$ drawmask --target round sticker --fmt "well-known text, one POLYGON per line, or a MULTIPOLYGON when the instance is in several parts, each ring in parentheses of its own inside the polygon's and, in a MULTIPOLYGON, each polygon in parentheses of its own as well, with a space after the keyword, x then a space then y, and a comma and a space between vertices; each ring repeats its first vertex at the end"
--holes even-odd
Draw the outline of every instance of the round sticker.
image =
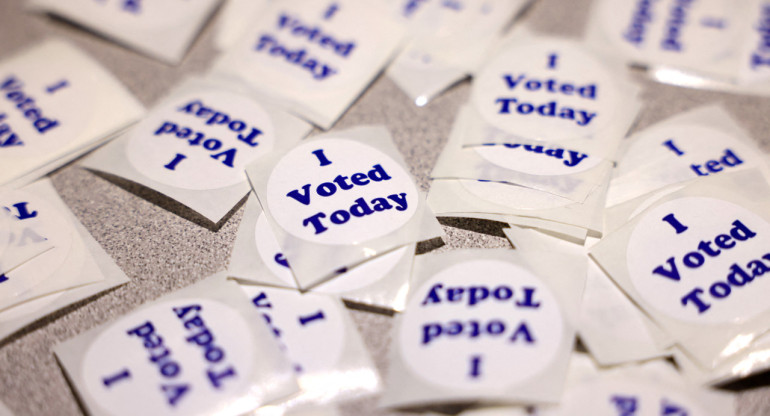
POLYGON ((219 90, 202 89, 175 97, 158 107, 133 129, 127 144, 127 158, 136 170, 149 178, 167 185, 185 189, 199 190, 223 188, 247 181, 244 171, 246 165, 272 150, 275 139, 275 132, 269 115, 257 102, 237 94, 219 90))
POLYGON ((12 297, 18 296, 54 277, 66 261, 76 261, 82 258, 82 253, 73 260, 73 233, 76 232, 68 219, 63 216, 60 212, 44 199, 34 194, 17 190, 4 193, 0 197, 0 207, 7 209, 18 220, 11 223, 11 238, 9 242, 8 251, 15 246, 23 247, 30 244, 43 243, 49 244, 52 248, 35 257, 33 261, 24 263, 9 273, 9 279, 2 283, 3 293, 12 297))
POLYGON ((540 210, 553 209, 566 206, 574 203, 574 201, 550 193, 512 184, 497 182, 487 182, 468 180, 458 180, 463 188, 472 194, 486 201, 509 208, 525 210, 540 210))
POLYGON ((697 323, 716 324, 741 321, 768 310, 766 294, 770 287, 769 280, 758 278, 770 269, 770 254, 769 250, 770 224, 762 217, 733 203, 718 199, 703 197, 686 197, 666 202, 645 212, 630 236, 626 255, 631 281, 642 298, 662 313, 674 319, 697 323))
POLYGON ((271 272, 289 287, 296 288, 296 283, 290 269, 289 264, 284 256, 275 236, 265 216, 266 215, 260 214, 257 220, 255 228, 255 240, 258 254, 263 262, 271 272))
POLYGON ((336 294, 353 291, 364 288, 377 282, 384 278, 398 265, 403 261, 411 246, 406 246, 365 261, 361 264, 326 282, 321 284, 312 290, 321 293, 336 294))
POLYGON ((743 168, 758 165, 762 157, 741 141, 719 130, 694 124, 681 124, 673 126, 663 126, 646 131, 635 138, 620 162, 618 176, 631 173, 639 169, 653 169, 656 177, 664 178, 673 177, 678 180, 687 179, 698 176, 705 176, 726 170, 734 171, 734 168, 743 168), (682 177, 685 172, 687 177, 682 177))
POLYGON ((697 402, 686 395, 672 389, 652 382, 623 380, 595 380, 574 385, 567 390, 559 407, 558 415, 587 415, 600 416, 637 415, 671 415, 706 416, 714 413, 705 412, 697 402))
POLYGON ((676 62, 695 64, 699 62, 703 64, 716 62, 734 51, 736 41, 733 29, 744 25, 733 25, 738 9, 734 5, 718 1, 657 2, 653 1, 601 1, 598 9, 599 21, 613 46, 627 55, 655 63, 676 62))
POLYGON ((351 83, 356 84, 370 72, 374 71, 373 65, 383 60, 383 50, 390 47, 392 40, 389 35, 383 35, 383 30, 391 27, 386 21, 365 6, 355 2, 336 3, 297 1, 284 1, 264 13, 261 19, 250 33, 249 42, 243 43, 235 50, 238 61, 246 61, 239 67, 248 68, 247 77, 281 90, 285 96, 301 98, 324 98, 337 91, 349 89, 351 83))
POLYGON ((497 166, 531 175, 543 175, 547 176, 560 175, 568 175, 583 172, 599 165, 603 159, 592 157, 582 152, 544 145, 532 145, 508 144, 506 145, 483 146, 473 147, 478 155, 497 166))
POLYGON ((85 352, 82 371, 87 391, 102 408, 108 409, 116 415, 163 414, 205 415, 215 413, 238 401, 239 395, 247 395, 250 386, 255 354, 251 323, 246 321, 239 312, 225 304, 211 300, 191 298, 162 302, 125 317, 112 324, 97 337, 85 352))
POLYGON ((444 387, 463 389, 492 389, 496 390, 523 382, 545 370, 557 356, 563 341, 564 321, 553 293, 536 277, 527 270, 511 263, 497 260, 473 260, 451 266, 439 272, 416 290, 403 314, 399 334, 399 349, 408 369, 428 381, 444 387))
POLYGON ((253 301, 258 310, 262 313, 271 328, 283 345, 298 374, 317 374, 334 368, 342 356, 346 334, 343 318, 340 314, 340 303, 333 298, 324 295, 304 294, 291 290, 242 285, 241 287, 253 301))
POLYGON ((389 156, 374 147, 351 140, 331 138, 304 142, 285 155, 275 166, 267 182, 267 205, 275 221, 290 234, 314 243, 347 245, 360 243, 385 235, 398 229, 408 222, 417 211, 418 197, 416 186, 404 168, 389 156))
MULTIPOLYGON (((312 290, 316 292, 336 294, 359 289, 370 285, 386 276, 403 258, 409 247, 403 247, 369 260, 320 285, 312 290)), ((258 254, 271 272, 289 287, 297 287, 290 269, 288 261, 283 254, 265 216, 260 214, 255 229, 255 238, 258 254)))
POLYGON ((596 57, 585 51, 575 43, 567 40, 544 40, 519 44, 500 53, 483 68, 474 82, 472 101, 485 120, 504 131, 517 134, 530 139, 559 140, 592 137, 613 121, 615 112, 622 107, 624 97, 613 73, 596 57))
POLYGON ((40 65, 39 61, 31 59, 18 59, 13 62, 13 69, 0 69, 0 145, 2 145, 1 157, 10 159, 23 158, 40 158, 58 151, 81 137, 94 113, 92 91, 87 90, 93 84, 86 71, 66 73, 52 70, 50 65, 40 65))

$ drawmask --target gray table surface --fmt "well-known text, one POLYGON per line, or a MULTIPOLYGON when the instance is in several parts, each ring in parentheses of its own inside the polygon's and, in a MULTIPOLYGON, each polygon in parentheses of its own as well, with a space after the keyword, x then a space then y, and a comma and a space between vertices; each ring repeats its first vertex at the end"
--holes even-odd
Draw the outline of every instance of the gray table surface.
MULTIPOLYGON (((240 206, 221 224, 208 224, 183 206, 144 188, 124 182, 112 182, 80 168, 77 161, 51 174, 54 185, 68 206, 125 273, 131 278, 131 282, 115 290, 79 303, 43 319, 0 344, 0 398, 18 415, 78 415, 82 412, 52 353, 54 345, 98 325, 115 319, 144 303, 197 281, 215 272, 226 269, 236 230, 242 215, 240 206)), ((150 106, 185 75, 205 73, 216 53, 212 45, 217 15, 210 20, 180 65, 172 67, 147 58, 69 23, 43 15, 25 13, 22 0, 0 0, 0 57, 47 37, 62 37, 74 43, 92 55, 128 86, 145 105, 150 106)), ((333 128, 338 129, 364 124, 381 124, 388 127, 422 189, 429 189, 428 174, 443 146, 459 106, 467 100, 470 90, 468 81, 461 83, 425 107, 418 108, 386 77, 379 77, 333 128)), ((766 98, 683 89, 654 83, 637 73, 632 75, 643 87, 644 108, 636 128, 642 128, 679 112, 707 103, 721 103, 749 132, 764 151, 770 148, 770 99, 766 98)), ((538 33, 578 37, 582 32, 591 0, 538 0, 521 21, 538 33)), ((423 246, 422 250, 440 251, 471 247, 510 247, 501 230, 502 224, 472 220, 442 219, 447 236, 444 246, 423 246)), ((385 375, 392 317, 353 309, 352 314, 379 369, 385 375)), ((733 387, 738 394, 737 415, 770 415, 770 376, 759 376, 733 387)), ((344 405, 342 409, 345 415, 390 415, 402 413, 376 409, 376 397, 344 405)))

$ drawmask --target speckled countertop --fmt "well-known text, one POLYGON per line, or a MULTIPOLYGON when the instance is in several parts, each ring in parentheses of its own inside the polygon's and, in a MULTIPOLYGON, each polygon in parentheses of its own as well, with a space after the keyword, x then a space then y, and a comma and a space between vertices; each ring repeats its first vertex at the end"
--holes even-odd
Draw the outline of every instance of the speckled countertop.
MULTIPOLYGON (((53 345, 122 315, 146 302, 226 268, 242 209, 240 205, 219 224, 211 224, 186 208, 162 195, 130 183, 101 177, 79 168, 77 161, 51 174, 54 185, 68 206, 124 272, 131 278, 131 282, 117 289, 81 302, 43 319, 0 343, 0 397, 17 415, 78 415, 81 410, 52 353, 53 345)), ((91 54, 128 86, 145 105, 150 106, 185 75, 205 72, 216 53, 212 45, 216 16, 207 24, 180 66, 173 67, 154 61, 63 21, 39 14, 29 14, 23 11, 23 0, 0 0, 0 57, 50 36, 66 38, 91 54)), ((335 129, 365 124, 382 124, 388 127, 423 190, 429 187, 428 174, 443 146, 459 106, 466 101, 470 90, 468 81, 461 83, 425 107, 417 108, 387 77, 379 77, 336 124, 335 129)), ((763 150, 770 149, 770 98, 754 97, 683 89, 654 83, 637 74, 632 75, 643 87, 644 108, 636 128, 643 128, 669 116, 706 103, 721 103, 758 142, 763 150)), ((589 0, 538 0, 522 19, 535 32, 579 37, 588 13, 589 0)), ((474 220, 446 219, 441 221, 447 234, 444 247, 422 245, 421 250, 448 250, 467 247, 511 247, 501 232, 502 224, 474 220)), ((380 370, 385 373, 392 317, 353 309, 352 314, 380 370)), ((739 415, 770 415, 770 376, 758 376, 734 386, 739 396, 737 410, 739 415)), ((342 406, 345 415, 389 415, 402 414, 376 409, 376 397, 342 406)))

